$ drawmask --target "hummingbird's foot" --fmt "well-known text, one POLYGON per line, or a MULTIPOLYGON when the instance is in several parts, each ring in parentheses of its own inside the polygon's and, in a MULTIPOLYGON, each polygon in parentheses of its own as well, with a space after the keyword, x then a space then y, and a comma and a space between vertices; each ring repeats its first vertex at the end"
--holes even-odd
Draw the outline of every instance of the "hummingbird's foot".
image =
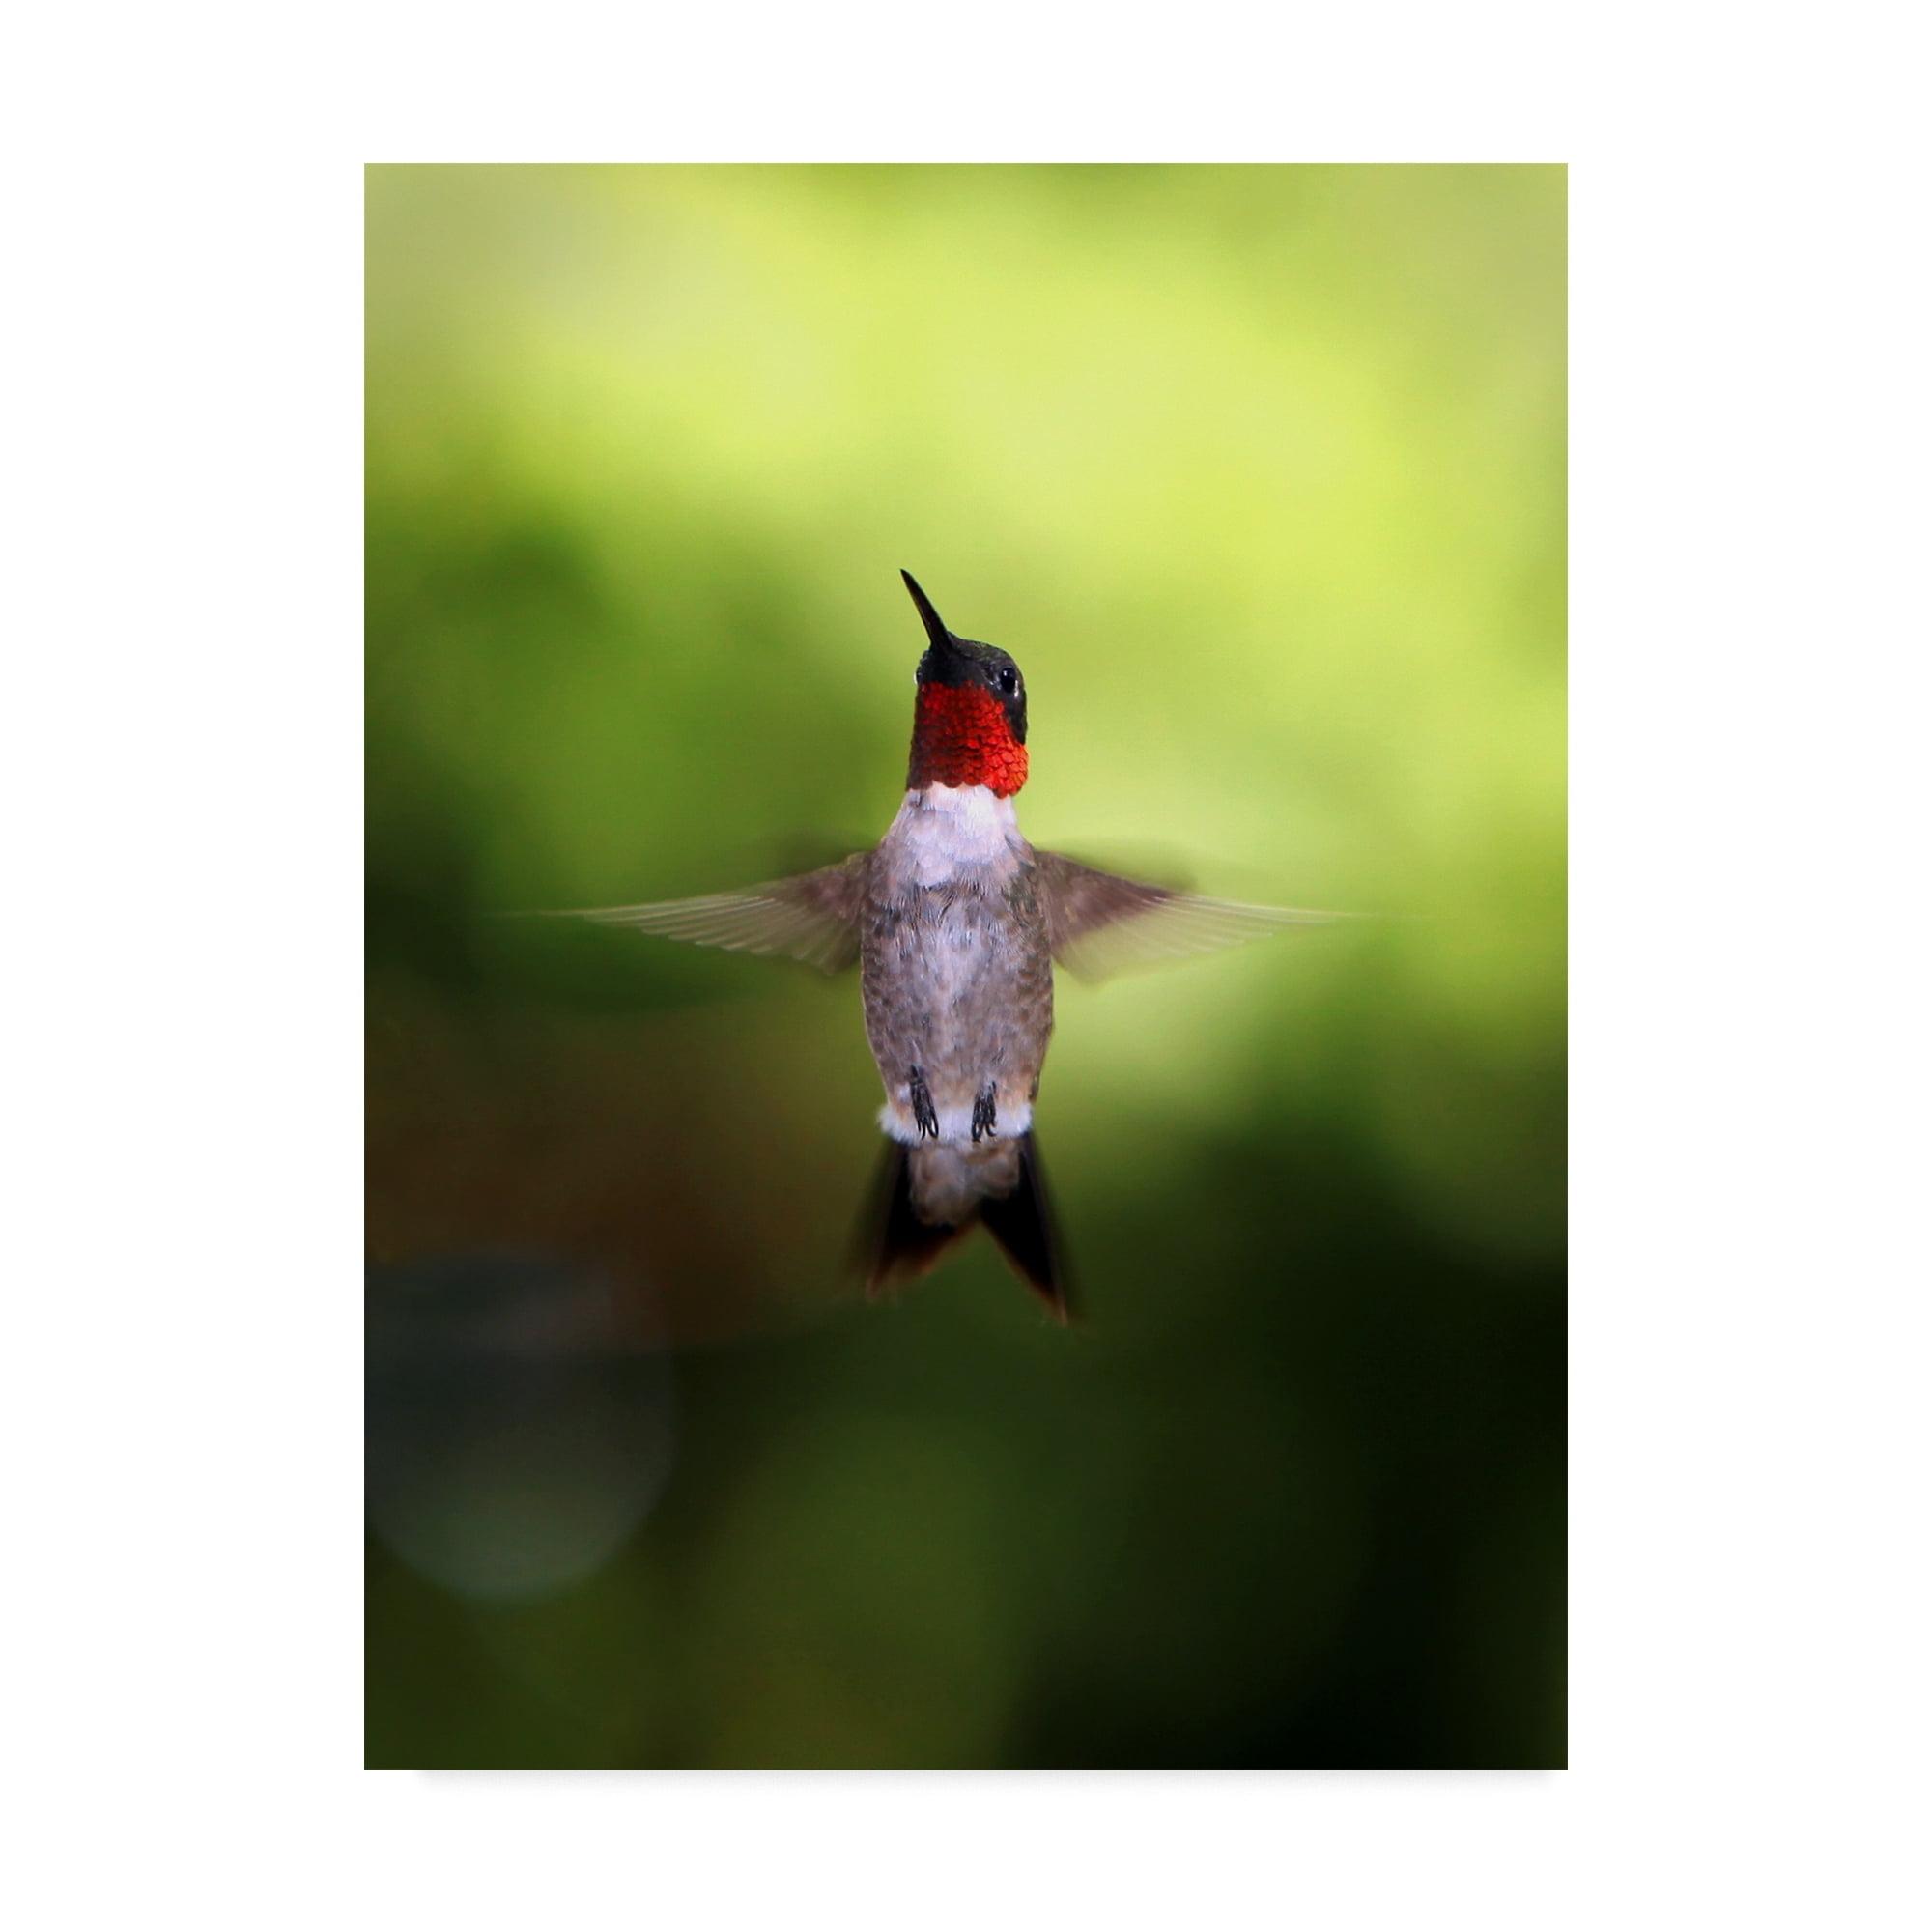
POLYGON ((939 1136, 939 1122, 930 1094, 921 1069, 915 1065, 909 1071, 909 1099, 920 1138, 930 1137, 937 1140, 939 1136))
POLYGON ((971 1133, 973 1142, 977 1144, 983 1138, 994 1138, 997 1116, 995 1086, 989 1083, 976 1098, 972 1115, 971 1133))

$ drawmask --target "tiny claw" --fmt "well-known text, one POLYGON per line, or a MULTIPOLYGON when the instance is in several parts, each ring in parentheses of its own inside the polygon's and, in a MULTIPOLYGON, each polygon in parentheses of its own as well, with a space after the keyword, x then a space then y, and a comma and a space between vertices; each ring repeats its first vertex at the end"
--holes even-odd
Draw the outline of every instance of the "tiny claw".
POLYGON ((927 1137, 939 1139, 939 1123, 930 1094, 921 1069, 916 1066, 909 1071, 909 1097, 917 1127, 922 1140, 927 1137))
POLYGON ((972 1118, 971 1136, 974 1143, 979 1143, 981 1139, 994 1137, 997 1118, 996 1094, 994 1087, 990 1082, 976 1098, 972 1118))

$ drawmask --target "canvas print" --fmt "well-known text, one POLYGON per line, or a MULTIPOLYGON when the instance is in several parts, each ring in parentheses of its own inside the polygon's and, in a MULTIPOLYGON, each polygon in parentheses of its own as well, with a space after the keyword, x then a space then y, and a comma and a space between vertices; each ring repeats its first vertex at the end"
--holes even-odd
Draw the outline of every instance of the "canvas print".
POLYGON ((1565 178, 1548 166, 375 166, 367 172, 367 1763, 428 1768, 1536 1768, 1565 1762, 1565 178))

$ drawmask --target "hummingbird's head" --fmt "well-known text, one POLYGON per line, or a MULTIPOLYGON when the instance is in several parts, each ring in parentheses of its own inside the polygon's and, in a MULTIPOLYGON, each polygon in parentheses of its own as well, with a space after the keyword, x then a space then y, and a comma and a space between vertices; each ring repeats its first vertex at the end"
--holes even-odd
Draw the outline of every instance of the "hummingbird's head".
POLYGON ((915 722, 907 783, 911 790, 936 783, 952 786, 984 785, 998 797, 1009 797, 1023 786, 1028 772, 1026 695, 1023 679, 1011 656, 997 647, 956 637, 949 631, 917 582, 902 570, 904 581, 924 623, 929 641, 918 667, 915 722))

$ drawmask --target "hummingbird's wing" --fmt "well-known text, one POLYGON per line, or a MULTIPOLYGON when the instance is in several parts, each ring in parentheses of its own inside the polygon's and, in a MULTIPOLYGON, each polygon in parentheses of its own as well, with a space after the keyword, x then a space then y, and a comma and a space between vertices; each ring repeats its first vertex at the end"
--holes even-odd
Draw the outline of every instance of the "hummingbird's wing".
POLYGON ((859 918, 870 852, 859 852, 833 866, 736 892, 638 905, 581 910, 556 915, 625 926, 694 944, 755 953, 790 956, 831 974, 855 965, 859 955, 859 918))
POLYGON ((1110 873, 1049 851, 1036 851, 1037 883, 1046 915, 1051 952, 1057 962, 1083 980, 1100 980, 1122 972, 1212 952, 1288 927, 1321 924, 1343 916, 1334 913, 1251 905, 1204 897, 1110 873))

